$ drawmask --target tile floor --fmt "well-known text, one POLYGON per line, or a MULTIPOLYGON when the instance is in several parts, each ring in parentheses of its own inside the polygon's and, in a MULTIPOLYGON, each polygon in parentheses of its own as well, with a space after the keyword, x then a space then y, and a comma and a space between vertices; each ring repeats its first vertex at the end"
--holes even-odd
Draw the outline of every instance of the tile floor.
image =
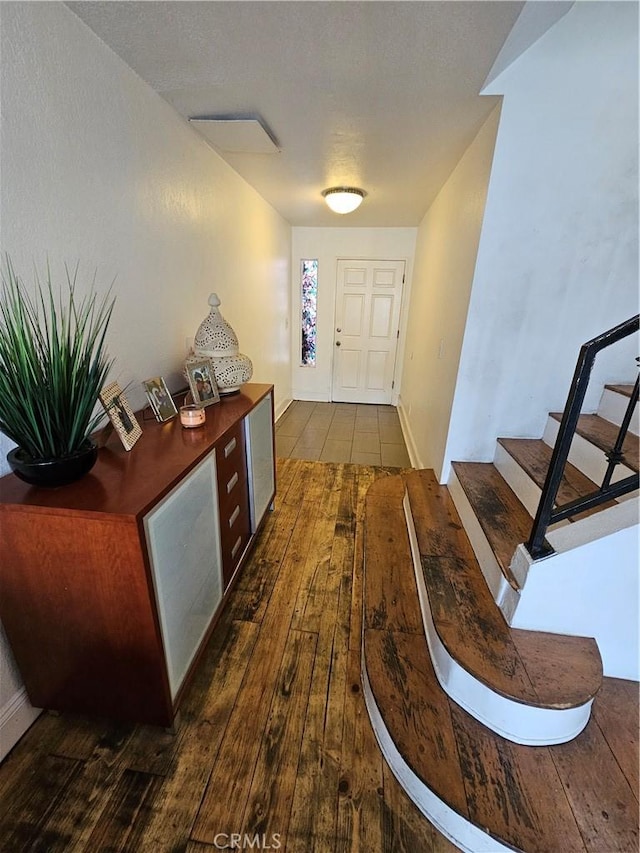
POLYGON ((319 403, 303 401, 294 401, 276 424, 276 456, 337 463, 348 462, 360 464, 405 467, 411 467, 397 412, 393 406, 344 403, 319 403))

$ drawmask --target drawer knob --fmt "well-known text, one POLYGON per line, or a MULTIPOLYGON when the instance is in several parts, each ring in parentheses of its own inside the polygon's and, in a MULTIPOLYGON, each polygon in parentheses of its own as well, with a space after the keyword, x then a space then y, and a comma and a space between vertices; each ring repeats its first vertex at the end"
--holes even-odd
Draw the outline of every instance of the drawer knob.
POLYGON ((231 528, 239 516, 240 514, 240 507, 238 506, 237 505, 230 517, 228 523, 230 528, 231 528))
POLYGON ((224 455, 226 459, 233 451, 236 447, 237 442, 235 437, 224 447, 224 455))
POLYGON ((237 552, 241 545, 242 539, 242 537, 238 537, 238 538, 232 549, 231 553, 232 559, 234 559, 237 553, 237 552))
POLYGON ((233 474, 233 475, 230 479, 227 484, 227 493, 229 494, 235 486, 237 484, 239 477, 237 472, 233 474))

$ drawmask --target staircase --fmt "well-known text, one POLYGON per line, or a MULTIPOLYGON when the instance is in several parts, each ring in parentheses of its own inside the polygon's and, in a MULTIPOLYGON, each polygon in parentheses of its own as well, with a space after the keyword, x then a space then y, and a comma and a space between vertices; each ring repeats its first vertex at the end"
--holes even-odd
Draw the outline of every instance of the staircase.
MULTIPOLYGON (((532 562, 523 544, 528 538, 549 463, 558 417, 552 414, 542 439, 498 439, 494 463, 455 462, 448 488, 439 484, 431 471, 405 472, 376 481, 367 494, 365 524, 365 582, 362 675, 365 700, 378 741, 390 767, 411 798, 438 829, 464 851, 500 851, 617 851, 638 849, 638 685, 628 678, 637 678, 637 556, 637 511, 637 498, 614 501, 547 529, 552 556, 532 562), (621 554, 615 564, 606 554, 621 554)), ((557 499, 560 505, 595 489, 601 445, 624 406, 625 386, 607 386, 597 415, 581 416, 557 499)), ((624 459, 631 470, 638 470, 636 415, 634 436, 628 436, 624 459)))
MULTIPOLYGON (((605 675, 638 680, 640 676, 638 641, 637 493, 612 501, 548 528, 547 539, 555 551, 548 559, 533 561, 522 544, 528 539, 557 434, 561 415, 550 413, 542 440, 498 438, 493 463, 454 463, 448 486, 492 594, 509 625, 522 628, 595 637, 602 657, 605 675)), ((597 414, 581 414, 558 495, 559 505, 595 490, 605 474, 606 460, 603 451, 615 444, 619 423, 607 419, 623 409, 633 386, 606 386, 597 414)), ((624 444, 625 463, 618 466, 613 481, 619 481, 638 471, 638 435, 629 431, 624 444)), ((629 429, 638 429, 637 411, 629 429)))

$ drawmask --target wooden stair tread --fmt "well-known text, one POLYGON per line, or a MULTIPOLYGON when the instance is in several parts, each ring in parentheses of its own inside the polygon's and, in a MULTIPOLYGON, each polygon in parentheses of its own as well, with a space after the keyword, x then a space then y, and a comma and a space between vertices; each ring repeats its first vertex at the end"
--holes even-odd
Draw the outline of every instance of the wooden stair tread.
MULTIPOLYGON (((439 485, 431 471, 414 471, 404 476, 405 483, 413 486, 410 496, 416 492, 415 480, 429 486, 429 495, 444 523, 432 546, 425 536, 419 544, 423 572, 435 628, 448 653, 471 675, 497 693, 520 703, 558 709, 583 705, 595 695, 602 681, 602 666, 596 643, 592 638, 570 637, 527 631, 517 631, 516 640, 491 595, 470 545, 463 552, 459 543, 459 518, 447 488, 439 485), (449 549, 443 539, 449 536, 449 531, 453 533, 449 549)), ((412 570, 410 561, 403 570, 408 574, 412 570)), ((417 529, 420 522, 413 519, 417 529)))
POLYGON ((504 576, 515 590, 520 588, 510 568, 510 564, 517 546, 529 539, 533 521, 526 509, 492 463, 462 462, 452 462, 457 477, 492 549, 504 576))
POLYGON ((411 564, 411 551, 402 502, 404 495, 404 483, 399 475, 378 479, 368 490, 365 502, 365 551, 366 557, 364 621, 366 626, 373 629, 388 629, 422 634, 422 618, 413 574, 406 571, 406 566, 411 564))
POLYGON ((462 523, 457 513, 452 513, 448 489, 438 483, 432 471, 410 471, 402 476, 408 492, 420 553, 426 555, 459 557, 465 559, 474 555, 462 523))
MULTIPOLYGON (((416 630, 414 605, 403 597, 418 598, 412 564, 407 561, 401 578, 399 561, 391 560, 395 588, 393 609, 368 596, 388 597, 391 583, 366 577, 371 571, 384 572, 385 561, 379 550, 382 539, 365 529, 363 665, 369 687, 385 728, 402 759, 424 786, 458 814, 510 848, 531 853, 559 851, 637 850, 637 796, 633 788, 637 747, 637 685, 625 689, 624 683, 606 678, 602 696, 596 696, 594 717, 576 740, 557 746, 522 746, 503 739, 474 719, 444 693, 433 669, 423 628, 416 630), (621 731, 615 722, 624 713, 625 724, 621 731), (629 760, 618 759, 611 743, 629 760), (368 553, 369 547, 375 547, 375 557, 368 553), (383 622, 376 614, 385 613, 383 622)), ((452 538, 450 556, 446 555, 447 540, 440 530, 433 539, 421 532, 429 561, 457 563, 470 547, 464 545, 454 508, 450 506, 432 474, 428 493, 438 495, 432 507, 421 506, 422 517, 442 519, 452 538)), ((555 680, 554 669, 559 665, 548 645, 559 638, 541 634, 534 648, 524 636, 530 632, 516 631, 513 640, 519 659, 525 658, 537 678, 555 680)), ((395 517, 402 488, 387 481, 369 502, 365 524, 383 525, 383 505, 395 517)), ((392 551, 399 542, 395 531, 388 542, 392 551)), ((403 475, 408 487, 411 481, 421 471, 403 475)))
MULTIPOLYGON (((498 442, 541 489, 543 488, 553 453, 553 449, 543 441, 538 439, 498 438, 498 442)), ((561 506, 598 490, 598 485, 591 480, 575 466, 568 462, 565 467, 564 474, 559 487, 556 504, 561 506)), ((598 512, 603 508, 615 506, 616 502, 612 500, 607 502, 601 506, 575 516, 576 519, 598 512)))
MULTIPOLYGON (((620 427, 608 421, 595 414, 584 414, 579 416, 576 432, 597 447, 604 451, 612 449, 615 444, 620 427)), ((636 472, 639 472, 639 445, 638 436, 628 432, 623 445, 626 466, 636 472)), ((558 421, 562 421, 562 413, 550 413, 551 417, 558 421)))
POLYGON ((532 631, 510 628, 511 639, 524 666, 536 690, 539 702, 547 707, 566 708, 574 707, 584 702, 586 697, 594 697, 601 687, 603 677, 602 662, 596 641, 592 638, 561 635, 538 631, 532 631), (559 697, 560 689, 564 698, 564 705, 559 697))
POLYGON ((634 384, 606 384, 605 388, 627 397, 630 398, 632 394, 634 388, 634 384))
POLYGON ((363 650, 367 675, 378 707, 384 710, 385 722, 391 733, 396 746, 413 771, 443 800, 462 815, 468 818, 468 809, 461 769, 458 762, 451 760, 457 752, 451 717, 449 699, 439 685, 430 660, 425 637, 407 633, 365 629, 363 650))

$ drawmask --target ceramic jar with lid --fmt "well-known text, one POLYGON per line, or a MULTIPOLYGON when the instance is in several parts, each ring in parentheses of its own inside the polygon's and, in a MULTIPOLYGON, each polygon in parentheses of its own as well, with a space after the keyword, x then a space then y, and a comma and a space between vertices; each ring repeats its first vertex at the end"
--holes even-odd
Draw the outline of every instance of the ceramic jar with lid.
POLYGON ((235 332, 219 311, 220 299, 216 293, 212 293, 209 298, 210 312, 198 328, 194 341, 193 354, 187 357, 186 364, 193 363, 208 357, 213 364, 215 377, 220 395, 233 393, 239 390, 242 385, 250 380, 253 372, 252 362, 247 356, 239 352, 238 340, 235 332))

